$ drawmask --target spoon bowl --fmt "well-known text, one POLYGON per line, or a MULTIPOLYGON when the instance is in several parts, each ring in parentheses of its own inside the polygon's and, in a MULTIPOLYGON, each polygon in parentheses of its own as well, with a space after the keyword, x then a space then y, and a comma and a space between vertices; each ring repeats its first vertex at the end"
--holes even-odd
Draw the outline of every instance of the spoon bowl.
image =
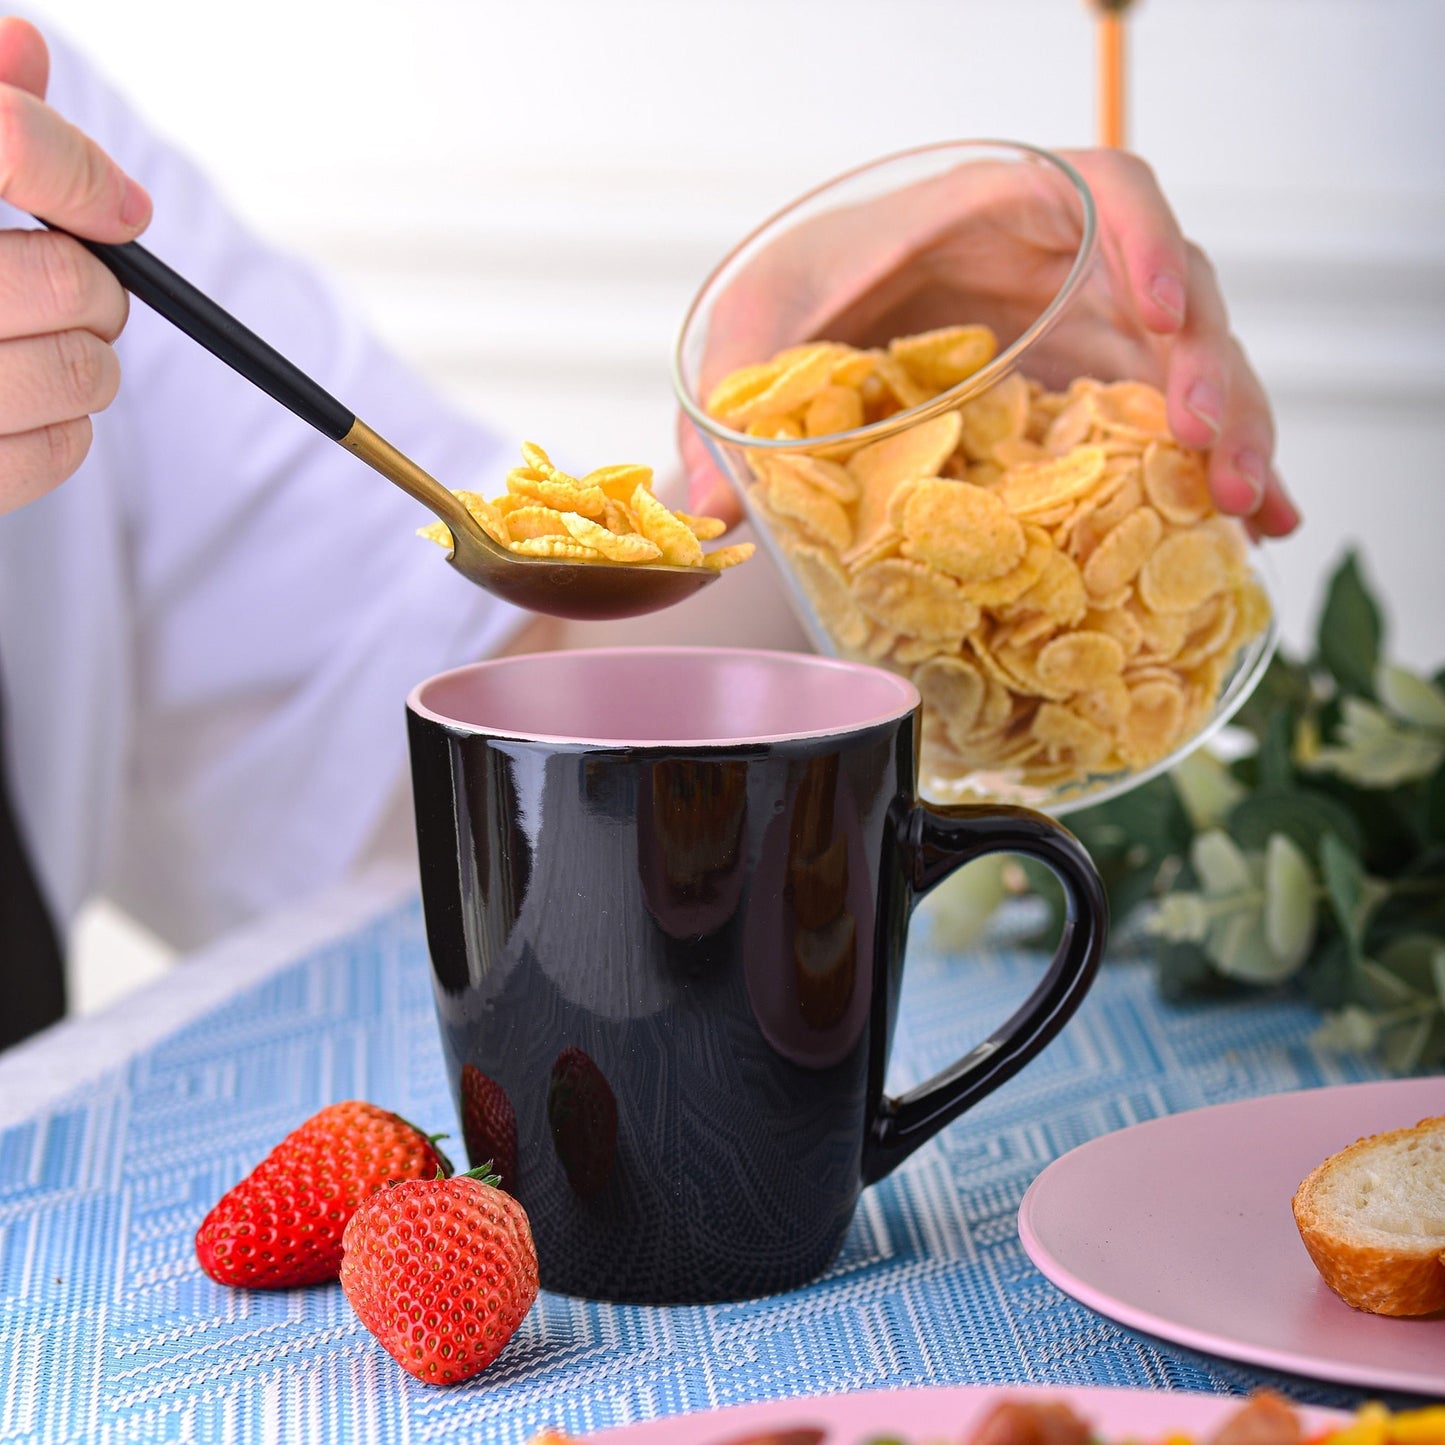
POLYGON ((612 620, 645 614, 686 599, 720 575, 711 568, 650 563, 646 565, 520 557, 490 537, 459 499, 359 419, 355 419, 340 444, 428 508, 446 525, 452 536, 451 565, 471 581, 505 601, 534 612, 576 620, 612 620))
POLYGON ((676 604, 717 579, 718 571, 704 566, 617 563, 520 557, 490 538, 453 493, 368 426, 306 374, 139 243, 109 244, 73 237, 113 273, 125 288, 242 376, 413 497, 445 523, 452 535, 451 565, 479 587, 525 610, 576 620, 611 620, 647 614, 676 604))
POLYGON ((575 620, 612 620, 646 614, 681 602, 715 579, 718 573, 706 568, 651 563, 644 565, 519 558, 502 547, 473 522, 465 531, 455 531, 451 565, 473 582, 506 601, 530 611, 575 620))

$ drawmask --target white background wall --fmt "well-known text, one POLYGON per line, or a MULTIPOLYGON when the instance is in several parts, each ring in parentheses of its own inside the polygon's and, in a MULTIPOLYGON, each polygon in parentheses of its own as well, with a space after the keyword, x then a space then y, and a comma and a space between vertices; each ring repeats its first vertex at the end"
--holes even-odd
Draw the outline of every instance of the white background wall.
MULTIPOLYGON (((851 164, 899 147, 952 136, 999 135, 1064 146, 1093 139, 1092 18, 1086 0, 412 0, 254 0, 226 10, 185 0, 55 0, 49 14, 98 58, 139 107, 205 164, 256 228, 319 259, 403 352, 470 404, 583 459, 671 455, 668 349, 691 290, 734 238, 799 190, 851 164)), ((1287 630, 1302 637, 1323 568, 1354 539, 1391 604, 1395 649, 1422 666, 1444 663, 1445 370, 1445 0, 1139 0, 1132 15, 1132 145, 1152 161, 1188 230, 1217 260, 1236 323, 1278 406, 1281 466, 1308 514, 1299 539, 1275 550, 1287 630)))
MULTIPOLYGON (((186 0, 55 0, 47 12, 158 126, 202 161, 255 228, 318 259, 400 350, 468 404, 586 464, 628 457, 660 464, 672 454, 668 350, 686 302, 704 273, 738 235, 801 189, 874 154, 949 136, 1004 136, 1060 146, 1093 140, 1092 19, 1086 0, 412 0, 255 0, 227 10, 186 0)), ((1392 651, 1431 671, 1445 660, 1445 0, 1139 0, 1131 19, 1131 144, 1154 164, 1189 233, 1215 257, 1237 327, 1276 403, 1280 467, 1307 514, 1302 534, 1273 552, 1287 639, 1304 644, 1325 571, 1346 545, 1358 545, 1389 610, 1392 651)))

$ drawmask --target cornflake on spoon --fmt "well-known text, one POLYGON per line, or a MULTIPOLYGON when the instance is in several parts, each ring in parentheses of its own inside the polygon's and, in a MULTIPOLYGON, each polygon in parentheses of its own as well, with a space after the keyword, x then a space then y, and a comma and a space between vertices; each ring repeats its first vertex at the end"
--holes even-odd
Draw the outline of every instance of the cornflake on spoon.
MULTIPOLYGON (((721 519, 672 511, 654 494, 652 468, 631 464, 605 466, 578 479, 558 469, 540 446, 523 443, 523 465, 508 471, 506 492, 490 501, 474 491, 459 490, 454 493, 492 539, 520 556, 615 563, 703 566, 720 571, 749 559, 755 550, 753 543, 739 543, 704 552, 701 544, 719 537, 727 528, 721 519)), ((418 530, 418 535, 450 549, 453 542, 446 523, 434 522, 418 530)))

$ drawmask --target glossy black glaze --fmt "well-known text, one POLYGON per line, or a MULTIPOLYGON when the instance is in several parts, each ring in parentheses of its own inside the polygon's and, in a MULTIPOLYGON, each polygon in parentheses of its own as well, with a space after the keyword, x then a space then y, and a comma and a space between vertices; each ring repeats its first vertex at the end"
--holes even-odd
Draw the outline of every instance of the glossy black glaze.
POLYGON ((511 1186, 529 1213, 545 1287, 586 1297, 671 1302, 740 1298, 792 1288, 820 1274, 838 1251, 861 1189, 1033 1056, 1075 1008, 1096 968, 1106 926, 1101 890, 1082 850, 1056 825, 1017 810, 923 810, 913 801, 915 714, 847 734, 734 746, 639 748, 496 739, 447 727, 414 711, 409 716, 426 926, 447 1068, 465 1114, 464 1088, 505 1093, 515 1115, 518 1167, 511 1186), (1000 848, 1039 856, 1066 877, 1075 919, 1048 980, 1002 1031, 945 1075, 896 1102, 882 1097, 908 918, 917 899, 963 860, 1000 848))

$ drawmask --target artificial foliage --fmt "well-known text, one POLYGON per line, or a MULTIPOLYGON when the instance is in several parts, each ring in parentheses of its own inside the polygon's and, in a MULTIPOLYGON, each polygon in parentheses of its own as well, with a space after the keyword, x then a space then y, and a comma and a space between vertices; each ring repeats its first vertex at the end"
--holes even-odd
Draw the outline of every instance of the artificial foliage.
MULTIPOLYGON (((1409 1073, 1445 1066, 1445 668, 1426 678, 1387 660, 1384 618, 1353 552, 1332 573, 1317 624, 1313 655, 1304 661, 1278 652, 1222 745, 1204 747, 1171 772, 1067 819, 1104 876, 1115 928, 1141 923, 1152 935, 1162 989, 1172 998, 1286 988, 1303 990, 1322 1012, 1320 1044, 1375 1053, 1392 1072, 1409 1073)), ((1056 886, 1032 874, 1055 914, 1063 905, 1056 886)))

